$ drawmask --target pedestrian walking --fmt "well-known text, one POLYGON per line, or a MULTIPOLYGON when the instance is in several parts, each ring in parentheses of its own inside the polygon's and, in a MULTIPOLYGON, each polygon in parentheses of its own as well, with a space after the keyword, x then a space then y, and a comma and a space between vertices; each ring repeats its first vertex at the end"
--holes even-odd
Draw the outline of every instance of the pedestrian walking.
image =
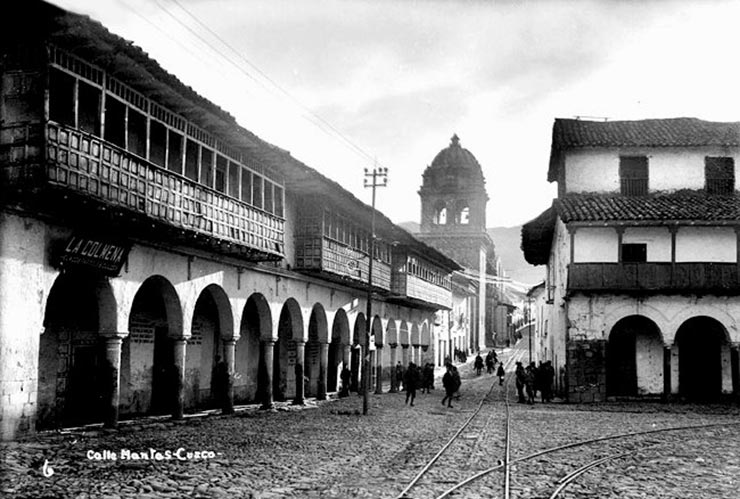
POLYGON ((434 369, 432 363, 426 363, 423 369, 421 374, 422 382, 422 393, 429 393, 433 387, 434 369))
POLYGON ((518 398, 518 403, 525 403, 526 401, 524 394, 524 390, 526 382, 526 373, 524 368, 521 362, 516 362, 515 376, 516 386, 518 398))
POLYGON ((494 353, 492 349, 491 351, 489 351, 486 357, 485 361, 487 372, 487 374, 493 374, 495 365, 494 358, 494 353))
POLYGON ((542 377, 542 396, 543 402, 551 402, 553 398, 552 389, 554 378, 555 373, 551 361, 547 360, 544 364, 542 370, 543 370, 542 377))
POLYGON ((498 368, 497 373, 496 373, 499 378, 499 386, 503 385, 505 376, 505 372, 504 368, 503 363, 501 363, 498 368))
POLYGON ((458 385, 456 384, 453 372, 454 366, 451 364, 447 364, 445 373, 442 380, 443 385, 445 392, 445 396, 441 402, 443 406, 447 401, 447 408, 453 408, 452 404, 451 406, 452 399, 458 388, 458 385))
POLYGON ((479 352, 476 356, 474 363, 474 368, 478 377, 481 373, 484 365, 483 360, 479 352))
POLYGON ((419 376, 418 371, 416 365, 412 362, 410 362, 408 367, 405 371, 403 381, 404 388, 406 391, 406 399, 405 403, 408 404, 410 399, 410 406, 414 406, 414 401, 415 399, 417 386, 419 382, 419 376))
POLYGON ((460 400, 460 395, 459 391, 461 384, 461 378, 458 370, 456 366, 452 365, 452 375, 455 387, 455 396, 456 400, 460 400))
POLYGON ((525 386, 528 404, 533 404, 535 400, 535 389, 536 367, 533 361, 525 370, 525 386))

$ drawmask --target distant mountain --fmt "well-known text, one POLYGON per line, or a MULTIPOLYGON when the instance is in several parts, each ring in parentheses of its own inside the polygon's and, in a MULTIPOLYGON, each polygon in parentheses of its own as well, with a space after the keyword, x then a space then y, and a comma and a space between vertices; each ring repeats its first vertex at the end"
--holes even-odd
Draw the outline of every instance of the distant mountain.
MULTIPOLYGON (((512 278, 512 280, 531 285, 537 284, 543 280, 545 276, 545 266, 533 266, 527 263, 520 248, 521 240, 521 226, 515 227, 500 227, 488 228, 487 230, 495 245, 497 254, 501 261, 507 276, 512 278)), ((418 233, 420 228, 418 223, 409 221, 397 224, 412 233, 418 233)))

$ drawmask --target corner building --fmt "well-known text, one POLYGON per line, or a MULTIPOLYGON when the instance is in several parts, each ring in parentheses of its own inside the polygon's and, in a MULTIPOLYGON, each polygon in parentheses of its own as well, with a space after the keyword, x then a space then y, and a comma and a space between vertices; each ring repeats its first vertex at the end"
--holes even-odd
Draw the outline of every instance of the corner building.
POLYGON ((558 182, 558 197, 549 209, 522 228, 522 248, 529 263, 547 266, 547 277, 538 311, 544 315, 542 350, 558 370, 569 402, 591 402, 617 397, 677 397, 690 400, 711 400, 740 391, 738 356, 740 309, 740 204, 736 183, 740 136, 740 124, 703 121, 689 118, 605 122, 555 119, 548 180, 558 182))
POLYGON ((236 403, 260 403, 268 408, 276 399, 301 403, 306 395, 322 399, 337 388, 339 371, 346 365, 352 372, 353 390, 363 382, 359 364, 367 348, 364 331, 369 327, 376 346, 371 350, 372 378, 365 381, 378 392, 393 387, 390 374, 393 364, 434 361, 435 312, 451 308, 451 273, 460 266, 378 215, 375 255, 369 255, 371 209, 334 182, 238 125, 228 113, 193 92, 139 49, 92 20, 36 0, 8 5, 0 29, 0 393, 0 427, 4 440, 39 429, 98 422, 114 427, 120 418, 148 414, 173 414, 215 406, 212 376, 218 356, 225 361, 234 380, 230 398, 236 403), (368 270, 372 256, 372 317, 366 317, 368 270))

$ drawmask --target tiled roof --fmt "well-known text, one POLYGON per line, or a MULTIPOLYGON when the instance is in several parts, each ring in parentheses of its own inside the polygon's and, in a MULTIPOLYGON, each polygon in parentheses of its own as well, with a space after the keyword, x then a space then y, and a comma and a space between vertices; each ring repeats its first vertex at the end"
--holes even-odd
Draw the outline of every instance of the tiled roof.
POLYGON ((697 221, 721 221, 725 222, 740 221, 740 197, 733 195, 721 195, 707 194, 702 191, 681 191, 676 193, 634 197, 617 195, 571 194, 555 200, 554 205, 560 218, 565 222, 584 221, 697 221))
POLYGON ((562 151, 571 149, 605 147, 685 147, 718 146, 735 147, 740 146, 740 122, 716 122, 706 121, 695 118, 671 118, 667 119, 651 119, 632 121, 593 121, 573 119, 556 119, 553 126, 550 166, 548 174, 548 181, 556 181, 562 151))

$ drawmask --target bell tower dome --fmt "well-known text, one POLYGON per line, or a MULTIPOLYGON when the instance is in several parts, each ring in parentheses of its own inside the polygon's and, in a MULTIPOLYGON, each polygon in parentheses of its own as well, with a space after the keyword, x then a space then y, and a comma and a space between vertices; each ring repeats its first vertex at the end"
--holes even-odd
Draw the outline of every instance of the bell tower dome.
POLYGON ((486 205, 488 198, 485 188, 485 180, 480 165, 471 152, 461 146, 459 137, 455 134, 451 139, 450 145, 438 153, 423 174, 423 179, 419 194, 421 198, 421 233, 452 234, 486 233, 486 205))

